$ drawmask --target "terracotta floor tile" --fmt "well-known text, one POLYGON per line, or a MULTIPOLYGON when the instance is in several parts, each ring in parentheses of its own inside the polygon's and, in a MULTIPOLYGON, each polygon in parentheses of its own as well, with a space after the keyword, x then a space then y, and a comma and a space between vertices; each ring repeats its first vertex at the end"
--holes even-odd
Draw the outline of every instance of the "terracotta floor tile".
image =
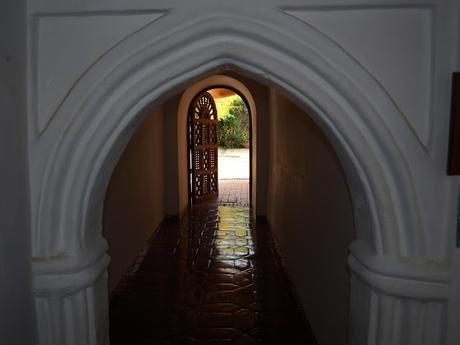
POLYGON ((166 221, 153 240, 140 255, 111 296, 110 323, 111 344, 163 344, 167 345, 180 344, 290 344, 316 344, 311 329, 295 297, 292 293, 278 256, 267 223, 258 224, 250 219, 249 208, 208 204, 191 209, 189 214, 180 221, 166 221))

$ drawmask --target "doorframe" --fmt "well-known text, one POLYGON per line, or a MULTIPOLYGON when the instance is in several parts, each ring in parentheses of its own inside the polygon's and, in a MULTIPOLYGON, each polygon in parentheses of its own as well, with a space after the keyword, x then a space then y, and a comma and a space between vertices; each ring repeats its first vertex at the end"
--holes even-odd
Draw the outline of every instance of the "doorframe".
POLYGON ((257 171, 258 161, 262 157, 256 157, 258 150, 257 121, 258 111, 254 95, 243 82, 233 76, 230 76, 221 70, 217 70, 212 73, 207 74, 196 80, 187 87, 181 91, 181 95, 177 111, 177 147, 178 151, 177 156, 178 163, 177 164, 178 170, 177 170, 179 190, 178 207, 181 214, 191 206, 189 195, 190 186, 188 177, 189 171, 188 161, 189 157, 188 138, 186 137, 188 121, 188 112, 190 104, 195 96, 201 91, 216 87, 221 87, 230 89, 236 91, 247 103, 251 112, 251 183, 253 186, 251 188, 251 213, 254 217, 257 213, 258 199, 256 192, 257 188, 262 188, 262 186, 257 187, 257 171))
MULTIPOLYGON (((223 83, 219 83, 215 84, 211 84, 211 86, 203 88, 198 92, 193 97, 189 104, 188 108, 187 123, 186 127, 187 149, 187 167, 188 199, 188 206, 189 208, 193 206, 193 196, 192 187, 190 179, 191 172, 190 159, 191 150, 190 133, 190 108, 194 99, 203 92, 206 92, 213 89, 220 88, 226 89, 232 91, 240 97, 243 101, 248 111, 249 117, 249 164, 249 208, 252 209, 253 203, 252 204, 253 194, 252 196, 253 188, 253 127, 253 123, 252 110, 250 106, 249 102, 242 92, 233 86, 229 86, 223 83)), ((217 120, 219 120, 219 114, 217 111, 217 120)), ((219 172, 218 174, 218 184, 219 182, 219 172)), ((218 167, 219 170, 219 164, 218 167)))

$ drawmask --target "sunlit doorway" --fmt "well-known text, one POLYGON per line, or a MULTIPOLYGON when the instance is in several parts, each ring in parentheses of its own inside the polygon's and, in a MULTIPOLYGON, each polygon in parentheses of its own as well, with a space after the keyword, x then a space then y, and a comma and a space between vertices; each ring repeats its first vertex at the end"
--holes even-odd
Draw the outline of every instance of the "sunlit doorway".
POLYGON ((250 202, 250 148, 251 144, 250 121, 250 116, 248 106, 242 97, 234 91, 224 88, 218 88, 209 90, 215 101, 217 109, 219 121, 218 142, 219 147, 218 154, 218 163, 219 203, 230 205, 249 206, 250 202))
POLYGON ((192 204, 196 204, 202 201, 217 200, 220 204, 247 207, 251 206, 251 114, 246 100, 237 91, 224 87, 217 87, 202 91, 195 98, 190 107, 188 133, 189 143, 190 199, 192 204), (217 115, 217 136, 215 139, 214 124, 214 110, 217 115), (201 103, 205 103, 208 114, 200 115, 200 108, 204 107, 201 103), (213 144, 217 144, 217 162, 215 162, 215 149, 213 144), (209 95, 213 100, 208 104, 210 100, 206 99, 209 95), (201 119, 202 115, 206 119, 201 119))

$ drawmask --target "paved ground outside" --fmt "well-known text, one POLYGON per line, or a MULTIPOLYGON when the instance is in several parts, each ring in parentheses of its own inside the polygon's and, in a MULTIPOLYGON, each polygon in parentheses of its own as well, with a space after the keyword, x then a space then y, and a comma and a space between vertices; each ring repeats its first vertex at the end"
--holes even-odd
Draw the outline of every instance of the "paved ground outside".
POLYGON ((218 170, 219 180, 232 179, 249 179, 250 175, 249 170, 249 149, 227 149, 219 148, 218 155, 218 170))
POLYGON ((250 166, 249 149, 227 149, 219 148, 218 160, 219 186, 219 203, 223 205, 231 205, 247 207, 249 206, 249 186, 250 166))
POLYGON ((229 179, 227 180, 219 180, 219 203, 223 205, 249 207, 249 179, 238 180, 234 179, 233 180, 229 179))

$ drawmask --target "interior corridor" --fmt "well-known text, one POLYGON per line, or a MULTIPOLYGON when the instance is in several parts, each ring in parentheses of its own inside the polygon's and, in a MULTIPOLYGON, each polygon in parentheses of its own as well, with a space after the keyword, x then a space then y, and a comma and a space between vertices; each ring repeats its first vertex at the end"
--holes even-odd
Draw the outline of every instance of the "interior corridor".
POLYGON ((111 344, 316 344, 309 325, 286 277, 266 222, 256 222, 250 217, 248 208, 220 205, 216 203, 208 203, 201 206, 196 206, 180 221, 171 220, 163 223, 151 242, 146 247, 112 294, 110 314, 111 344))
MULTIPOLYGON (((230 75, 215 75, 193 84, 160 104, 147 109, 113 170, 105 195, 103 215, 103 237, 107 240, 110 263, 108 270, 108 292, 111 297, 110 328, 112 344, 312 344, 312 333, 320 345, 341 345, 347 343, 350 308, 350 275, 346 264, 350 244, 356 236, 352 200, 342 165, 328 138, 312 119, 308 110, 302 108, 273 88, 246 77, 234 73, 230 75), (240 91, 245 97, 251 113, 251 147, 235 149, 229 144, 219 156, 218 171, 218 192, 205 198, 206 206, 191 201, 191 168, 190 139, 190 126, 191 103, 204 91, 217 86, 227 86, 240 91)), ((199 167, 209 165, 208 153, 202 153, 199 167)), ((209 144, 195 145, 198 150, 211 150, 209 144)), ((206 126, 211 119, 197 117, 206 126)), ((202 130, 202 138, 213 131, 202 130)))

